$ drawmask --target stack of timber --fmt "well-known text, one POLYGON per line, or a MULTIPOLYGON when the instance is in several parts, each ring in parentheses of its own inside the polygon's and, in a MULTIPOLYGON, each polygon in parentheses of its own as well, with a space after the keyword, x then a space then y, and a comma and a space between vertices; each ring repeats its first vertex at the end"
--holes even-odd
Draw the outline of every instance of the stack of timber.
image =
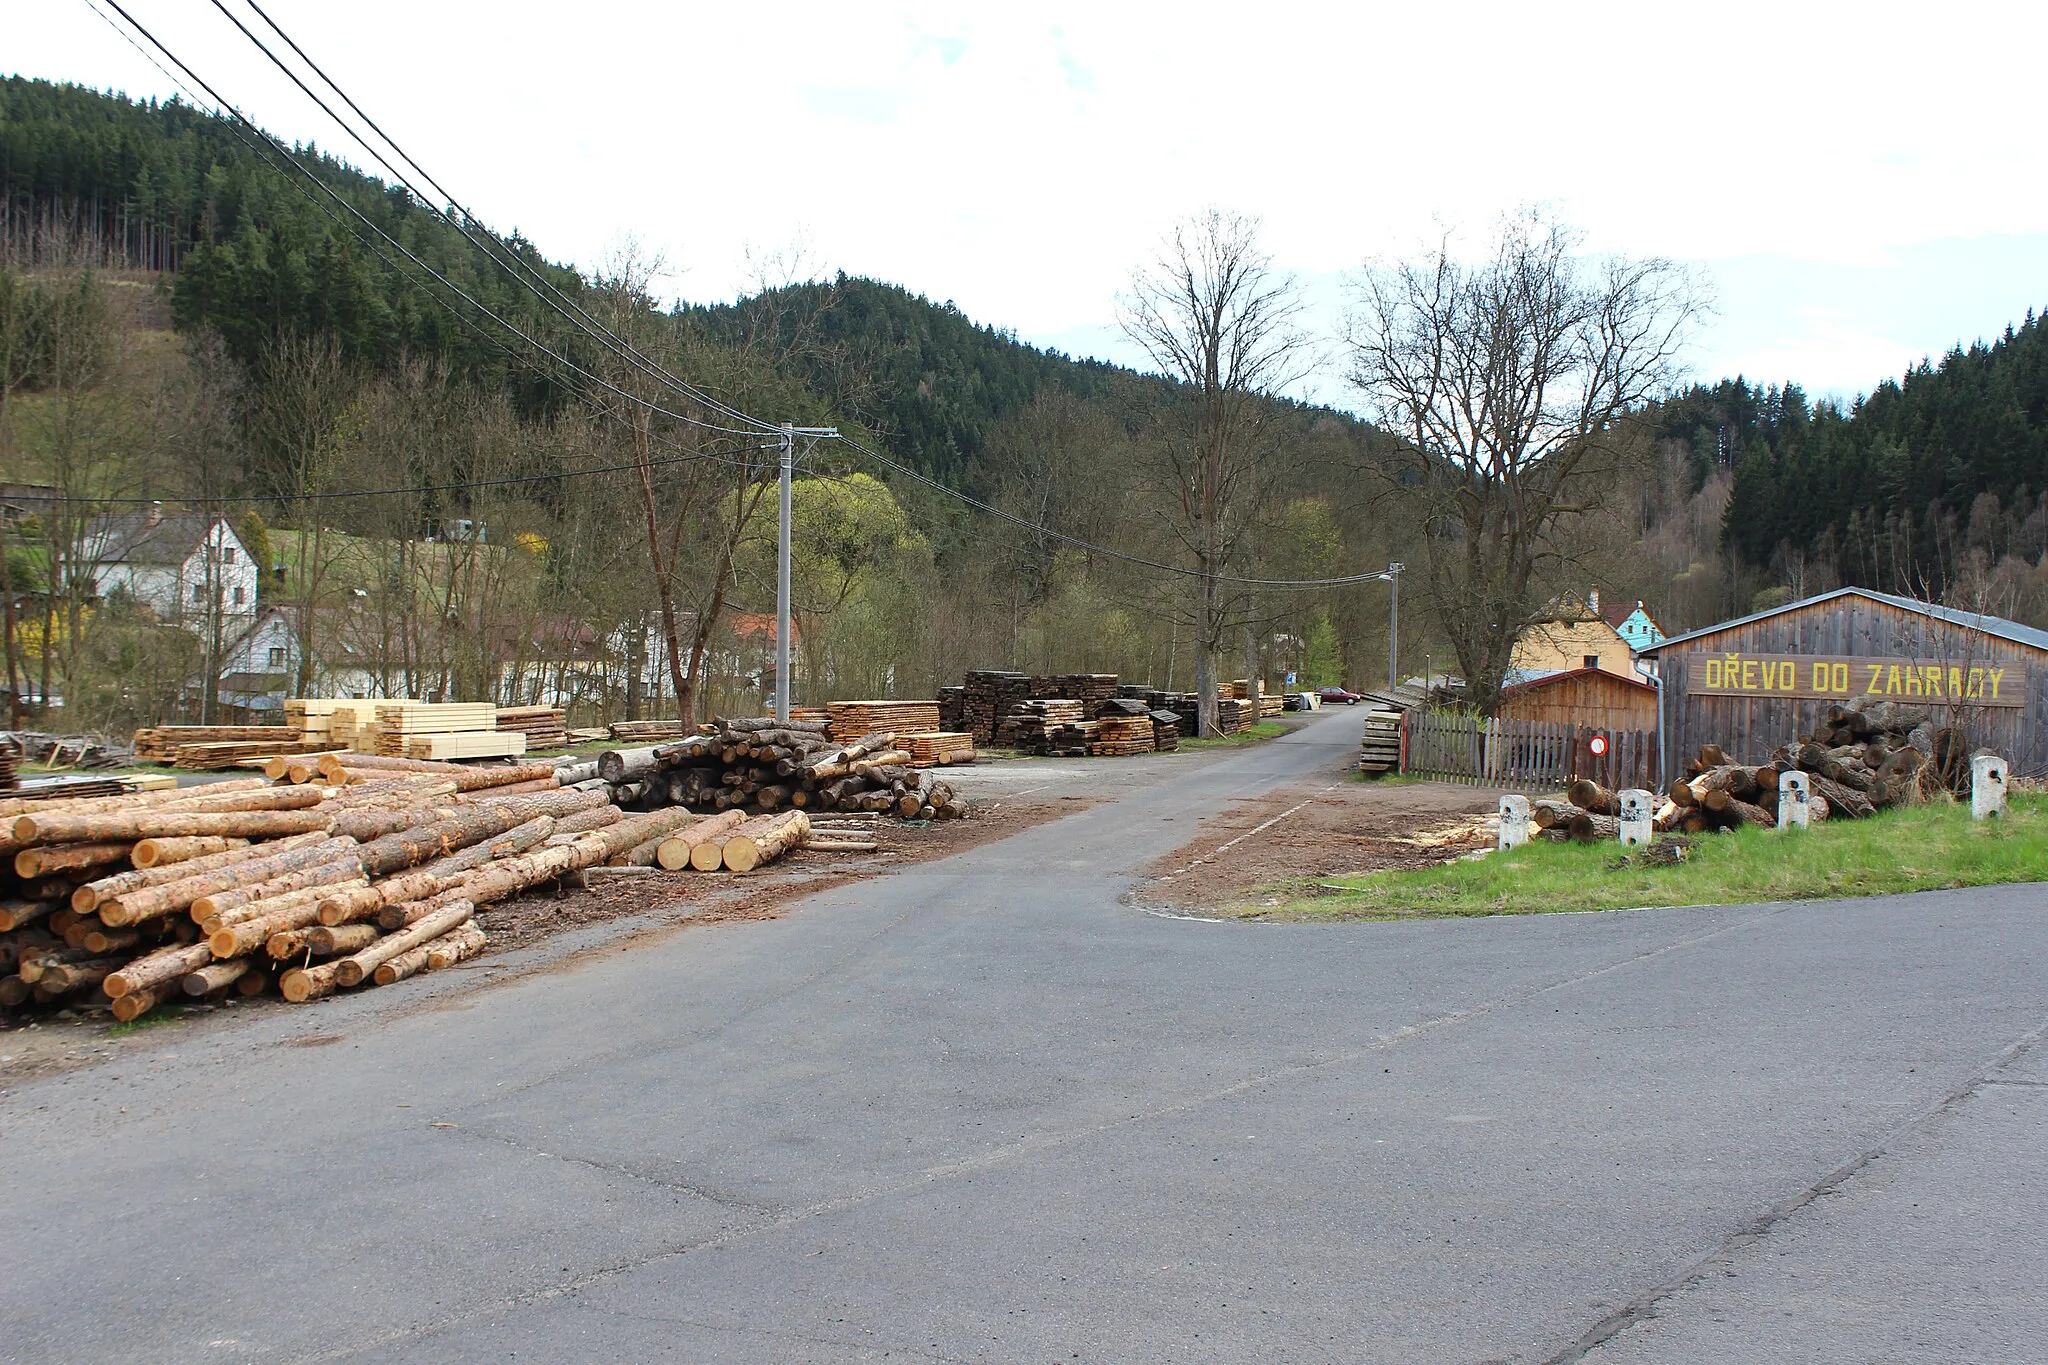
POLYGON ((825 707, 809 707, 791 706, 789 716, 792 721, 807 723, 829 724, 831 718, 829 708, 825 707))
POLYGON ((1181 729, 1181 714, 1177 711, 1160 708, 1148 712, 1153 723, 1154 748, 1156 752, 1171 752, 1177 750, 1181 729))
POLYGON ((1000 670, 978 670, 966 672, 964 680, 964 716, 956 728, 970 732, 979 745, 995 744, 999 725, 1018 702, 1029 699, 1032 694, 1032 679, 1027 674, 1000 670))
POLYGON ((972 735, 964 732, 898 733, 897 744, 911 755, 911 766, 921 768, 974 762, 977 754, 972 735))
POLYGON ((971 739, 973 734, 968 716, 967 691, 966 686, 940 686, 937 691, 940 730, 948 732, 967 732, 971 739))
MULTIPOLYGON (((253 752, 270 752, 262 747, 294 745, 301 741, 301 732, 286 726, 225 726, 171 725, 137 730, 134 734, 134 756, 137 761, 171 764, 178 760, 180 750, 192 746, 210 746, 242 743, 258 746, 253 752)), ((232 766, 231 762, 220 766, 232 766)))
POLYGON ((1251 710, 1247 702, 1233 697, 1219 697, 1217 702, 1218 730, 1221 735, 1235 734, 1246 728, 1252 723, 1251 710))
POLYGON ((374 751, 374 729, 377 705, 406 699, 309 698, 288 699, 283 703, 286 723, 300 731, 303 738, 324 750, 351 748, 363 740, 363 751, 374 751))
POLYGON ((1118 696, 1119 688, 1117 674, 1073 674, 1034 678, 1034 696, 1070 699, 1082 703, 1084 719, 1097 719, 1102 712, 1104 703, 1118 696))
POLYGON ((1111 712, 1102 715, 1095 723, 1095 733, 1086 750, 1092 756, 1126 756, 1156 752, 1153 723, 1149 715, 1130 715, 1111 712))
POLYGON ((831 738, 842 743, 885 730, 904 736, 917 733, 934 733, 940 729, 937 703, 926 701, 855 700, 832 703, 826 708, 830 717, 828 733, 831 738))
POLYGON ((497 729, 495 706, 489 703, 434 703, 394 701, 378 703, 376 710, 378 734, 374 752, 382 756, 426 760, 450 760, 489 757, 517 757, 525 752, 526 736, 522 731, 497 729))
POLYGON ((319 760, 330 785, 280 785, 256 776, 194 787, 82 799, 0 800, 0 847, 9 857, 0 885, 0 1007, 108 1008, 125 1020, 170 1000, 282 989, 287 999, 306 1000, 451 964, 480 951, 484 938, 472 922, 476 908, 657 844, 691 819, 681 810, 622 817, 603 790, 559 789, 554 765, 519 765, 488 769, 332 752, 319 760))
POLYGON ((787 810, 893 813, 906 818, 954 819, 968 812, 967 803, 946 783, 912 767, 913 754, 898 746, 894 732, 878 732, 844 744, 831 739, 821 723, 759 719, 720 720, 703 733, 668 744, 609 751, 598 757, 598 774, 616 805, 645 811, 678 806, 707 815, 735 811, 764 814, 787 810))
POLYGON ((1033 751, 1050 756, 1067 757, 1085 757, 1090 754, 1098 732, 1099 722, 1076 720, 1050 727, 1033 751))
POLYGON ((1087 719, 1082 702, 1070 699, 1041 698, 1015 702, 1002 718, 995 742, 1033 754, 1047 754, 1053 730, 1077 725, 1087 719))
POLYGON ((517 731, 525 735, 526 751, 565 747, 567 743, 566 714, 564 708, 545 706, 496 707, 495 716, 495 729, 502 732, 517 731))
POLYGON ((689 729, 679 720, 614 721, 608 728, 609 737, 615 742, 628 743, 641 743, 682 738, 689 729))
MULTIPOLYGON (((1285 708, 1285 695, 1262 685, 1257 710, 1257 719, 1283 714, 1285 708)), ((1231 697, 1242 704, 1250 701, 1250 683, 1246 680, 1236 680, 1230 686, 1231 697)))
POLYGON ((0 741, 0 791, 11 791, 19 786, 18 768, 21 750, 12 740, 0 741))
POLYGON ((1403 712, 1376 705, 1365 713, 1361 742, 1360 771, 1368 773, 1383 773, 1398 770, 1400 763, 1400 740, 1403 712))

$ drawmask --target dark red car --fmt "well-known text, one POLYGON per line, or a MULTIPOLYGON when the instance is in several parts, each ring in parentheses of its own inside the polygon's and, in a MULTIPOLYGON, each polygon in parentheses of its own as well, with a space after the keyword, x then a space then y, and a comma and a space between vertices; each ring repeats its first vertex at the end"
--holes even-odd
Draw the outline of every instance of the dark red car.
POLYGON ((1349 691, 1341 687, 1323 687, 1318 690, 1318 697, 1323 704, 1355 704, 1364 699, 1360 695, 1349 691))

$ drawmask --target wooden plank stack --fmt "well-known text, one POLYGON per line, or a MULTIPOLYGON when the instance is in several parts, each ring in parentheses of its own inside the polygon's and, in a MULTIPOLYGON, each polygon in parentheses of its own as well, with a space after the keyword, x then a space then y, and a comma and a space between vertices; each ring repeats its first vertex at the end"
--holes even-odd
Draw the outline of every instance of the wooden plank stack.
MULTIPOLYGON (((288 698, 284 703, 285 722, 301 731, 302 736, 322 749, 348 748, 375 725, 377 707, 400 699, 318 698, 288 698)), ((374 752, 374 735, 360 751, 374 752)))
POLYGON ((964 717, 952 727, 972 733, 979 745, 995 743, 998 727, 1016 703, 1031 698, 1032 679, 1026 674, 1000 670, 978 670, 966 672, 964 682, 964 717))
POLYGON ((972 737, 971 723, 968 719, 967 690, 964 686, 941 686, 937 690, 940 729, 947 732, 966 732, 972 737))
POLYGON ((85 799, 0 800, 0 998, 0 1008, 108 1008, 125 1020, 170 1000, 281 989, 288 1000, 307 1000, 452 964, 481 950, 484 939, 473 922, 477 908, 563 876, 649 850, 690 822, 688 812, 668 810, 627 817, 610 805, 605 791, 560 789, 553 764, 480 769, 347 753, 323 755, 320 769, 331 785, 273 786, 263 778, 85 799))
POLYGON ((1179 712, 1163 708, 1152 710, 1148 713, 1153 723, 1154 752, 1172 752, 1177 750, 1181 726, 1181 716, 1179 712))
POLYGON ((1379 705, 1365 712, 1361 742, 1360 771, 1368 773, 1382 773, 1398 770, 1401 757, 1401 729, 1403 712, 1379 705))
POLYGON ((134 732, 133 743, 136 761, 170 764, 176 760, 179 749, 185 746, 244 742, 259 744, 285 744, 297 742, 301 737, 299 730, 286 726, 265 725, 253 726, 223 726, 173 725, 141 729, 134 732))
POLYGON ((518 730, 493 731, 468 731, 414 735, 392 735, 388 731, 380 742, 379 752, 387 756, 411 759, 448 761, 495 757, 519 757, 525 753, 528 745, 528 735, 518 730))
POLYGON ((997 736, 997 743, 1029 753, 1046 753, 1051 730, 1086 720, 1085 709, 1080 701, 1069 699, 1041 698, 1015 702, 1002 720, 997 736))
POLYGON ((897 735, 897 744, 910 754, 912 759, 910 766, 923 768, 975 761, 977 754, 972 735, 964 732, 928 732, 897 735))
POLYGON ((495 714, 495 728, 499 731, 518 731, 526 735, 526 751, 564 747, 567 743, 566 714, 564 708, 547 706, 496 707, 495 714))
POLYGON ((842 743, 857 739, 864 735, 887 730, 902 736, 914 733, 931 733, 939 731, 938 706, 930 701, 855 700, 832 703, 826 708, 830 716, 828 736, 842 743))
POLYGON ((171 761, 172 767, 189 770, 214 771, 248 765, 268 758, 317 752, 325 746, 298 738, 285 742, 256 742, 242 741, 207 743, 187 743, 178 745, 171 761))
POLYGON ((1132 715, 1111 712, 1103 714, 1095 723, 1095 734, 1086 750, 1092 756, 1128 756, 1156 752, 1153 722, 1148 714, 1132 715))
POLYGON ((680 720, 614 721, 609 727, 608 734, 613 741, 624 743, 645 743, 660 740, 679 739, 689 732, 680 720))

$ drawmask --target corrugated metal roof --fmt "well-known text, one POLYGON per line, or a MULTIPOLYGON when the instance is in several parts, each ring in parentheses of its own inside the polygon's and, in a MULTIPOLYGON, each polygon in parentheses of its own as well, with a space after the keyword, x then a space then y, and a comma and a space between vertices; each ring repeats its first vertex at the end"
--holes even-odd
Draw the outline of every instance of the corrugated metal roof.
POLYGON ((1638 654, 1653 655, 1671 647, 1755 622, 1852 596, 1887 605, 1957 626, 1978 631, 2048 653, 2048 632, 1995 616, 1967 612, 1857 587, 1847 587, 1666 639, 1638 650, 1638 654))

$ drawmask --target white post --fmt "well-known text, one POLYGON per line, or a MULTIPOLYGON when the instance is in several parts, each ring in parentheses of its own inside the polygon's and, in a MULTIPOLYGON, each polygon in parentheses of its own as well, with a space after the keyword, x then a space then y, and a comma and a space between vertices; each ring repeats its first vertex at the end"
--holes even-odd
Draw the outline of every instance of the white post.
POLYGON ((1396 562, 1389 565, 1388 580, 1390 587, 1390 633, 1388 686, 1390 690, 1398 686, 1398 575, 1406 565, 1396 562))
POLYGON ((1499 831, 1497 849, 1504 852, 1527 843, 1530 838, 1530 805, 1527 797, 1520 795, 1503 795, 1499 802, 1499 831))
POLYGON ((2006 761, 1994 754, 1982 753, 1972 756, 1972 814, 1974 821, 2002 817, 2006 814, 2007 768, 2006 761))
POLYGON ((1619 793, 1619 841, 1624 846, 1645 846, 1653 841, 1654 798, 1649 791, 1641 789, 1625 789, 1619 793))
POLYGON ((790 692, 791 573, 792 477, 794 443, 793 426, 784 423, 781 435, 780 464, 777 604, 777 669, 774 714, 776 720, 786 722, 789 718, 790 692))
POLYGON ((1778 829, 1805 829, 1809 827, 1810 780, 1806 772, 1795 770, 1781 772, 1778 779, 1779 797, 1777 808, 1778 829))

